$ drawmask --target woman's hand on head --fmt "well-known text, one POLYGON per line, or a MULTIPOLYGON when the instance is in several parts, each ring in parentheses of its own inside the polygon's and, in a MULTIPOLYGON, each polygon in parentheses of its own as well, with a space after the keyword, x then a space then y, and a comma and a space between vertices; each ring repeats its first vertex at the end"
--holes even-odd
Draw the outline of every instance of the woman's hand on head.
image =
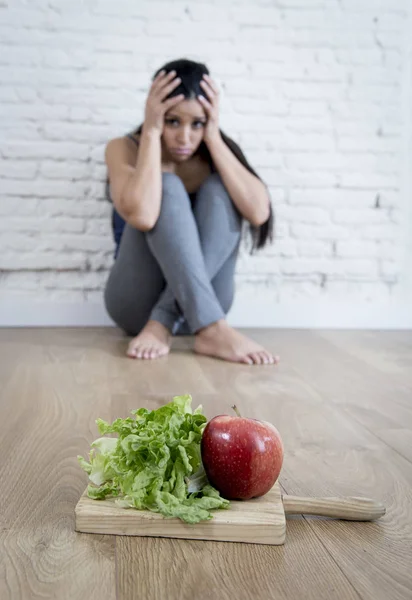
POLYGON ((181 82, 180 78, 176 78, 176 72, 172 71, 167 74, 162 70, 154 80, 150 89, 146 102, 145 115, 143 127, 143 132, 155 132, 161 135, 163 130, 165 113, 184 99, 184 95, 181 94, 166 100, 167 97, 181 82))
POLYGON ((207 97, 199 94, 198 99, 204 108, 208 118, 208 121, 206 126, 204 139, 206 143, 210 142, 219 137, 220 137, 219 120, 219 91, 217 85, 210 76, 205 74, 200 84, 207 97))

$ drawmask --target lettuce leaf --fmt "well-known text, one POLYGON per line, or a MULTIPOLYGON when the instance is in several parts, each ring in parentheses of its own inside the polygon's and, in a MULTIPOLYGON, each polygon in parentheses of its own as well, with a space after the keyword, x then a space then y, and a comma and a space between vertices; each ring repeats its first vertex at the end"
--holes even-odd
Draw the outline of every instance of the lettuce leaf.
POLYGON ((118 505, 127 508, 157 512, 168 518, 179 518, 186 523, 195 523, 212 518, 211 510, 229 507, 229 501, 221 497, 218 491, 209 484, 201 460, 200 442, 207 420, 203 413, 202 405, 192 412, 190 395, 176 397, 170 402, 153 411, 143 408, 132 411, 133 418, 117 419, 110 424, 99 418, 96 422, 101 436, 92 443, 88 461, 79 455, 79 464, 89 476, 88 496, 96 500, 114 497, 118 505), (104 437, 114 434, 118 437, 104 437))

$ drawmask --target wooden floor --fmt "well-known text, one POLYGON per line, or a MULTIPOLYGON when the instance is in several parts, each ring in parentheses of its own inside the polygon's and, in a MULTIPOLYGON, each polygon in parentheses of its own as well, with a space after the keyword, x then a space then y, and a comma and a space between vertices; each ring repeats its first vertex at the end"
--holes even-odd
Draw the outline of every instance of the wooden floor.
POLYGON ((154 362, 137 362, 124 357, 127 339, 115 329, 0 329, 1 432, 0 443, 0 599, 5 600, 53 599, 58 600, 164 600, 339 599, 395 600, 412 598, 412 332, 319 332, 288 330, 249 332, 282 357, 279 367, 252 367, 228 364, 191 353, 191 339, 179 339, 171 356, 154 362), (229 412, 234 400, 244 415, 273 422, 282 434, 286 451, 280 482, 285 492, 295 495, 360 495, 376 498, 387 506, 387 516, 375 523, 358 523, 306 517, 288 518, 285 546, 272 546, 149 538, 134 538, 81 534, 74 532, 74 508, 87 482, 77 463, 76 454, 87 454, 90 442, 97 437, 95 418, 125 417, 131 409, 143 406, 154 408, 182 393, 192 393, 195 405, 202 403, 207 416, 229 412))

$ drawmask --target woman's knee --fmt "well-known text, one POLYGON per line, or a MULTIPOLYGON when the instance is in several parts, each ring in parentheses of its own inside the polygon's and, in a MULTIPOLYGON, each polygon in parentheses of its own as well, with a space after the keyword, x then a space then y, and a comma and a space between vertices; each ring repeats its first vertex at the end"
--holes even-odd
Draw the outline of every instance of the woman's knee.
POLYGON ((162 193, 160 211, 158 219, 155 226, 159 227, 163 224, 169 226, 171 222, 180 217, 185 208, 190 209, 190 200, 188 194, 180 177, 172 173, 166 172, 162 173, 162 193))
POLYGON ((182 179, 177 175, 173 173, 167 172, 162 172, 162 197, 171 197, 173 198, 184 197, 188 195, 183 183, 182 179))
POLYGON ((221 177, 218 173, 213 173, 207 177, 199 189, 197 194, 196 201, 200 206, 205 205, 210 208, 211 204, 214 204, 220 208, 224 207, 225 210, 231 212, 238 220, 242 220, 240 214, 233 202, 225 186, 221 177))
POLYGON ((223 245, 229 253, 236 243, 240 240, 242 229, 242 218, 237 208, 230 197, 219 175, 216 173, 209 176, 200 189, 196 197, 196 202, 193 210, 201 238, 203 240, 211 236, 220 247, 223 245))
POLYGON ((228 201, 232 202, 228 192, 219 173, 216 172, 211 174, 207 177, 199 188, 198 195, 204 195, 210 198, 223 198, 228 201))

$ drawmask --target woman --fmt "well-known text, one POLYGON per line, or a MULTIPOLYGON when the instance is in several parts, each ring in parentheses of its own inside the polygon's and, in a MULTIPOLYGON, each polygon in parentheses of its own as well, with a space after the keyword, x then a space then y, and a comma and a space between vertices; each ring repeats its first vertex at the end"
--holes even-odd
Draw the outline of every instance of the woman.
POLYGON ((269 196, 265 187, 248 163, 237 145, 220 131, 218 119, 218 91, 205 65, 186 60, 179 60, 167 64, 156 73, 146 103, 144 122, 133 134, 111 140, 107 146, 105 156, 107 167, 110 198, 114 204, 113 225, 117 246, 114 263, 105 290, 105 302, 109 316, 128 334, 134 336, 128 347, 127 356, 134 358, 152 359, 168 354, 174 334, 195 334, 195 352, 234 362, 252 364, 275 364, 278 360, 269 352, 228 325, 225 318, 232 304, 234 292, 234 276, 243 218, 250 223, 256 247, 262 247, 271 234, 272 216, 269 196))

